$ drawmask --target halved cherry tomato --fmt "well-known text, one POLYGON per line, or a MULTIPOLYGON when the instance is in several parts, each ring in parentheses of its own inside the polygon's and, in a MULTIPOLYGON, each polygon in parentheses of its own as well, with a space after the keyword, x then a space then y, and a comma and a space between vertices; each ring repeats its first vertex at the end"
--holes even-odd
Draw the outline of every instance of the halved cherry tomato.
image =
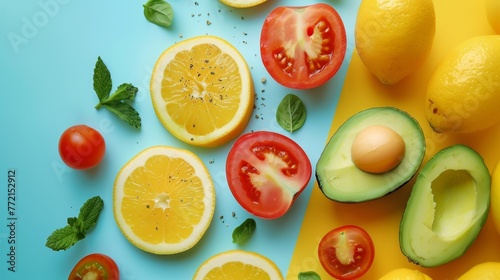
POLYGON ((319 3, 307 6, 297 7, 282 6, 275 9, 266 17, 261 31, 260 46, 261 58, 265 67, 269 73, 278 83, 289 88, 306 89, 317 87, 325 83, 335 75, 341 66, 346 52, 346 31, 341 17, 331 5, 319 3))
POLYGON ((72 270, 67 280, 89 279, 94 280, 119 280, 119 270, 117 265, 113 259, 106 255, 98 253, 94 253, 86 256, 81 259, 75 266, 72 270))
POLYGON ((347 225, 332 230, 325 235, 320 242, 318 248, 318 253, 320 262, 324 269, 333 277, 337 279, 356 279, 360 277, 368 271, 372 264, 374 259, 374 244, 369 234, 363 229, 354 225, 347 225))
POLYGON ((106 146, 103 136, 96 130, 86 125, 77 125, 70 127, 62 133, 59 142, 59 153, 63 161, 70 167, 76 169, 87 169, 96 166, 102 159, 104 155, 106 146))
POLYGON ((272 219, 284 215, 309 182, 311 177, 312 169, 310 161, 303 149, 297 143, 285 136, 277 133, 265 131, 246 133, 236 140, 228 155, 226 165, 226 174, 229 187, 233 195, 240 205, 249 212, 259 217, 272 219))

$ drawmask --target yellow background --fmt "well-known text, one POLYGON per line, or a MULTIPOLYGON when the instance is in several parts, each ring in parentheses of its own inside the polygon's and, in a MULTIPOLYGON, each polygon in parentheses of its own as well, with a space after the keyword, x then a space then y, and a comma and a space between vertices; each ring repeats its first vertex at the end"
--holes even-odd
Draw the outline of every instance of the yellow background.
MULTIPOLYGON (((426 121, 424 113, 424 102, 427 82, 433 70, 446 53, 458 43, 470 37, 481 35, 494 34, 486 19, 484 0, 475 1, 465 0, 435 0, 436 24, 436 32, 433 47, 429 56, 421 67, 415 73, 393 86, 384 86, 373 76, 368 71, 354 51, 331 127, 329 136, 333 135, 337 128, 351 116, 364 109, 377 106, 394 106, 406 111, 420 122, 426 138, 427 148, 424 163, 438 151, 447 146, 457 143, 468 145, 480 153, 491 171, 500 158, 500 129, 499 125, 477 133, 469 134, 437 134, 432 131, 426 121)), ((348 224, 359 225, 369 232, 375 244, 375 260, 369 271, 360 279, 377 279, 394 268, 405 267, 421 270, 436 280, 455 279, 476 264, 487 261, 500 261, 500 236, 495 230, 490 218, 474 243, 461 258, 436 268, 422 268, 410 263, 400 251, 398 237, 400 220, 414 181, 414 179, 396 192, 374 201, 357 204, 344 204, 331 201, 322 194, 317 185, 314 186, 287 275, 287 279, 296 279, 299 271, 315 271, 324 279, 331 279, 318 262, 317 247, 320 239, 331 229, 348 224)))

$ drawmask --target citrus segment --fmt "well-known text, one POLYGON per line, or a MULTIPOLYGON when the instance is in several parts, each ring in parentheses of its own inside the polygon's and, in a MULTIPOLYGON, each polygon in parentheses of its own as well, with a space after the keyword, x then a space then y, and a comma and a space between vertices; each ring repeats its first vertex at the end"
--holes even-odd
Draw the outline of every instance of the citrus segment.
POLYGON ((264 256, 257 253, 237 249, 224 252, 214 255, 201 264, 195 274, 192 280, 203 280, 207 279, 214 280, 232 280, 236 279, 247 280, 277 280, 284 279, 279 269, 273 261, 264 256))
POLYGON ((152 101, 155 112, 160 121, 171 134, 185 142, 196 146, 213 147, 222 145, 239 135, 245 128, 248 123, 253 109, 254 101, 253 82, 246 62, 238 50, 226 41, 218 37, 206 35, 192 38, 173 45, 162 53, 156 63, 152 74, 150 86, 152 101))
POLYGON ((267 1, 268 0, 221 0, 219 1, 229 6, 237 8, 247 8, 256 6, 263 3, 267 1))
POLYGON ((194 154, 186 150, 164 146, 155 146, 142 151, 124 165, 117 175, 114 186, 113 201, 114 215, 118 226, 127 239, 137 247, 145 251, 157 254, 172 254, 188 250, 198 242, 206 231, 212 219, 215 207, 215 190, 210 174, 201 160, 194 154))

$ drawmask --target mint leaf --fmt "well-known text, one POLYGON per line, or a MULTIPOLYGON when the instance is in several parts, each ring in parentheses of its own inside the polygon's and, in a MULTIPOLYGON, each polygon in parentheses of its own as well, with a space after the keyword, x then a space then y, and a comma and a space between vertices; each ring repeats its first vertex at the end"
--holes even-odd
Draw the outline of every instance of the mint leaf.
POLYGON ((83 231, 86 231, 96 224, 97 220, 102 209, 104 204, 103 200, 98 196, 95 196, 86 201, 82 207, 81 207, 78 219, 80 221, 83 223, 83 231))
POLYGON ((248 239, 256 229, 256 223, 254 219, 250 218, 247 218, 242 224, 235 228, 232 234, 232 242, 235 243, 241 243, 248 239))
POLYGON ((303 126, 306 120, 306 110, 305 106, 298 96, 292 94, 287 94, 282 100, 278 106, 276 114, 276 119, 279 125, 284 129, 291 132, 297 130, 303 126))
POLYGON ((130 125, 134 127, 139 128, 141 127, 141 119, 138 113, 133 107, 126 103, 118 101, 114 101, 106 103, 103 105, 109 110, 114 113, 123 120, 125 121, 130 125))
POLYGON ((78 219, 75 217, 69 217, 71 218, 67 218, 67 221, 68 225, 73 226, 75 225, 78 219))
POLYGON ((99 196, 95 196, 86 201, 80 210, 78 217, 71 217, 67 219, 68 226, 55 230, 47 239, 46 246, 55 251, 66 250, 75 244, 80 240, 84 239, 88 230, 92 228, 96 224, 99 215, 103 207, 103 201, 99 196))
POLYGON ((112 85, 111 76, 109 70, 100 57, 99 56, 94 69, 93 82, 93 87, 100 101, 106 99, 109 95, 111 91, 112 85))
POLYGON ((77 229, 69 225, 64 227, 56 230, 47 238, 46 246, 50 248, 55 251, 65 250, 69 248, 78 242, 82 238, 77 229))
POLYGON ((305 272, 300 272, 298 275, 298 280, 321 280, 320 276, 315 272, 313 271, 309 271, 305 272))
POLYGON ((152 23, 161 26, 165 27, 169 27, 172 23, 174 14, 173 9, 169 3, 163 0, 150 0, 143 5, 144 9, 144 15, 147 20, 152 23))
POLYGON ((111 87, 111 77, 108 69, 100 57, 99 56, 94 71, 94 89, 97 94, 99 102, 94 108, 98 109, 102 106, 104 106, 110 111, 126 122, 130 125, 137 128, 141 128, 141 119, 138 113, 131 105, 126 102, 134 99, 138 91, 136 87, 129 83, 124 83, 120 85, 114 93, 110 97, 111 87))
POLYGON ((120 85, 114 93, 109 97, 102 101, 100 102, 103 104, 113 101, 117 101, 124 100, 122 101, 129 100, 133 100, 135 97, 138 90, 136 87, 131 84, 127 83, 123 83, 125 84, 120 85))

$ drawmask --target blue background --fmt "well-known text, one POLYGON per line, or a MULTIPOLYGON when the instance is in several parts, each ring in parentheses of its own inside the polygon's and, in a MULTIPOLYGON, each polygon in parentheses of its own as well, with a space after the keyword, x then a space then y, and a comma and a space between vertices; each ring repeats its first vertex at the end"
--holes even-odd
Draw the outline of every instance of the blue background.
POLYGON ((307 188, 285 216, 274 220, 257 219, 257 229, 249 241, 242 245, 232 244, 231 239, 232 230, 250 216, 234 199, 228 189, 225 176, 225 160, 232 143, 213 149, 192 147, 179 141, 165 130, 154 114, 148 89, 152 69, 159 55, 173 43, 195 36, 207 34, 219 36, 230 42, 242 53, 251 69, 257 97, 254 112, 246 131, 271 130, 287 135, 303 147, 314 166, 325 144, 353 48, 353 29, 359 1, 324 0, 339 12, 345 24, 348 37, 348 48, 342 68, 332 80, 315 90, 299 91, 281 87, 268 75, 260 59, 259 48, 260 30, 265 17, 278 5, 308 5, 319 1, 285 1, 271 0, 257 7, 246 9, 229 8, 216 0, 169 0, 175 14, 171 28, 158 27, 144 19, 142 1, 2 0, 0 4, 0 79, 1 91, 0 112, 0 279, 65 279, 76 262, 89 253, 99 252, 111 256, 119 266, 122 279, 190 279, 199 265, 213 254, 237 248, 258 252, 273 260, 285 276, 314 182, 314 175, 307 188), (112 187, 117 171, 136 153, 153 145, 168 145, 188 149, 196 153, 208 167, 216 186, 216 209, 212 223, 202 240, 193 248, 183 253, 167 256, 158 256, 141 251, 128 242, 117 227, 112 212, 112 187), (104 109, 97 110, 93 107, 98 101, 92 86, 93 69, 99 55, 111 71, 114 89, 121 83, 131 83, 140 89, 133 105, 142 117, 142 129, 134 129, 104 109), (60 135, 66 128, 76 124, 85 124, 100 130, 107 142, 107 151, 103 162, 96 168, 86 171, 78 171, 67 168, 59 157, 57 146, 60 135), (89 198, 98 194, 104 199, 105 205, 97 225, 86 238, 66 251, 54 252, 45 246, 46 238, 56 229, 65 225, 68 217, 77 216, 80 207, 89 198), (275 122, 275 110, 281 99, 289 92, 298 95, 306 105, 308 116, 305 126, 292 134, 285 131, 275 122), (7 204, 7 171, 16 169, 16 263, 15 272, 8 271, 9 236, 7 204))

